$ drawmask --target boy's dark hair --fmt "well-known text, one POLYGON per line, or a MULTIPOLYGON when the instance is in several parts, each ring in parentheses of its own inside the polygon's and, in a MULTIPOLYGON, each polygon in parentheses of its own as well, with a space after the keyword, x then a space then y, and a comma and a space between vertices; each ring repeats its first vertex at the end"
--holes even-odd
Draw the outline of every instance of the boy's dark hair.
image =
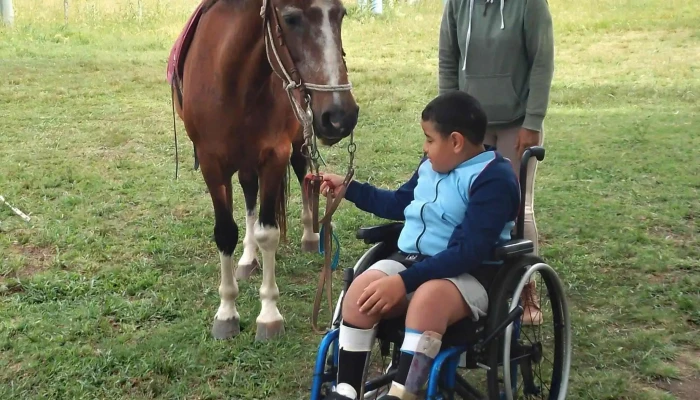
POLYGON ((432 122, 437 130, 443 137, 447 137, 453 132, 458 132, 464 136, 468 141, 475 145, 481 145, 484 139, 487 125, 487 117, 480 104, 477 99, 465 92, 456 90, 440 95, 427 104, 422 113, 422 120, 426 122, 432 122))

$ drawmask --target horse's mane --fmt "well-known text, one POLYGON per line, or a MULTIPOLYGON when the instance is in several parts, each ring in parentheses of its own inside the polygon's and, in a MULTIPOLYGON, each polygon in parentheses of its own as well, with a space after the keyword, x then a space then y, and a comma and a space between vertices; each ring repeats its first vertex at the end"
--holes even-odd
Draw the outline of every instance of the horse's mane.
POLYGON ((202 5, 202 10, 203 14, 205 12, 216 4, 219 0, 205 0, 202 5))

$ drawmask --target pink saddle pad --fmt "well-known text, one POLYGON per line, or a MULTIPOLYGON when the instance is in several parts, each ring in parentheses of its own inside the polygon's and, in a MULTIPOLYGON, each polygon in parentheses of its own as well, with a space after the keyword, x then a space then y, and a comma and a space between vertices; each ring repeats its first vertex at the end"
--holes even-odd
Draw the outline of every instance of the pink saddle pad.
POLYGON ((175 42, 170 52, 167 67, 166 77, 169 84, 173 85, 173 78, 176 73, 178 77, 182 77, 184 66, 184 62, 198 23, 201 16, 204 2, 201 2, 197 8, 190 17, 187 23, 175 42))

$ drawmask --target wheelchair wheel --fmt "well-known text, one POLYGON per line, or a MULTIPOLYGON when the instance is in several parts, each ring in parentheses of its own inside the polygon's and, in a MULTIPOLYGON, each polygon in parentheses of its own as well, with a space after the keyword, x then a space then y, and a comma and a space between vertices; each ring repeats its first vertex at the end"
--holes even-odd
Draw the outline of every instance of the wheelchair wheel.
POLYGON ((515 265, 505 267, 505 276, 498 277, 499 287, 495 292, 491 307, 487 330, 491 330, 504 320, 509 313, 518 307, 523 307, 521 295, 528 282, 534 282, 535 287, 534 292, 538 294, 542 320, 540 324, 524 324, 525 315, 508 326, 500 339, 493 341, 488 350, 487 356, 489 370, 487 374, 489 400, 538 399, 556 400, 565 398, 567 392, 571 359, 571 328, 568 308, 562 284, 555 271, 538 257, 528 256, 517 261, 515 265))

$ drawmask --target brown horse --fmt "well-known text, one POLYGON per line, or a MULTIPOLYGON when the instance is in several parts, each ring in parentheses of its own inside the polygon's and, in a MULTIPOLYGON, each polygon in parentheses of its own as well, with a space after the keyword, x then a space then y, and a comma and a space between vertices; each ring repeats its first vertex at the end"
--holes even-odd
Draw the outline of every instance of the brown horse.
MULTIPOLYGON (((317 137, 323 145, 332 145, 351 134, 357 122, 359 108, 352 95, 342 48, 341 24, 346 12, 339 0, 205 0, 193 16, 190 25, 180 38, 185 42, 182 51, 174 49, 169 65, 175 107, 195 148, 195 153, 213 203, 215 221, 214 236, 221 262, 220 305, 214 319, 212 333, 215 338, 231 338, 240 332, 236 300, 239 293, 237 281, 248 277, 258 264, 256 253, 259 247, 262 254, 261 310, 257 320, 256 340, 264 340, 285 332, 283 318, 277 307, 279 292, 275 276, 276 251, 285 231, 288 166, 290 162, 300 183, 304 180, 317 137), (232 176, 237 172, 244 195, 247 214, 242 256, 234 275, 232 255, 239 237, 237 225, 232 216, 232 176), (260 198, 260 212, 256 215, 258 191, 260 198)), ((318 251, 319 236, 312 227, 312 217, 306 192, 302 191, 303 250, 318 251)))

